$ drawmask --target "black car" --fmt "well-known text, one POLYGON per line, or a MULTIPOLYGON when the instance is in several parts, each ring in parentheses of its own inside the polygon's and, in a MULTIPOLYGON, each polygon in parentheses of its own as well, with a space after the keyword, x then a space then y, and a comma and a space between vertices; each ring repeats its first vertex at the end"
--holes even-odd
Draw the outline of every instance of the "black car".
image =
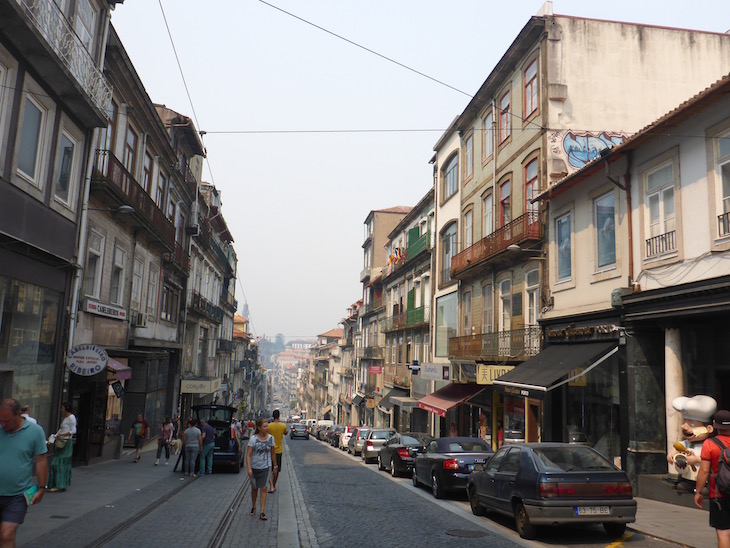
POLYGON ((467 491, 473 514, 482 516, 486 510, 492 510, 515 518, 517 530, 522 538, 535 538, 537 525, 548 524, 601 523, 609 536, 616 537, 623 535, 627 524, 635 521, 637 505, 633 497, 632 486, 625 472, 616 467, 598 452, 587 446, 563 443, 528 443, 502 446, 486 465, 476 467, 468 482, 467 491))
POLYGON ((427 433, 396 433, 389 439, 384 444, 381 448, 378 455, 378 466, 380 470, 389 470, 392 476, 395 477, 401 474, 408 474, 412 473, 414 457, 417 453, 423 451, 425 447, 435 438, 427 433))
POLYGON ((300 438, 309 439, 309 432, 306 426, 302 424, 293 424, 290 428, 290 439, 300 438))
POLYGON ((494 452, 486 441, 477 437, 445 437, 431 441, 423 452, 419 453, 415 458, 412 479, 413 485, 417 487, 422 483, 430 486, 434 497, 442 499, 447 491, 465 490, 468 479, 475 465, 484 464, 493 456, 494 452))
POLYGON ((213 427, 215 434, 215 445, 213 455, 213 466, 218 467, 225 466, 231 468, 235 473, 239 473, 244 461, 244 452, 238 432, 234 424, 233 416, 236 410, 232 407, 208 404, 210 405, 197 405, 193 407, 199 421, 204 420, 213 427))

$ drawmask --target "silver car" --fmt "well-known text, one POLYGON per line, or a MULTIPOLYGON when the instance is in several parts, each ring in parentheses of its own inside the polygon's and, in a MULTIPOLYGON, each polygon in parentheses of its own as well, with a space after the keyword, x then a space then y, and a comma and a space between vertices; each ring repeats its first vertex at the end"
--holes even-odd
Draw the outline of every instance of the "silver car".
POLYGON ((388 439, 397 432, 393 429, 387 428, 371 429, 367 435, 361 451, 361 456, 366 463, 377 458, 381 448, 388 439))
POLYGON ((348 453, 352 454, 356 456, 361 454, 362 449, 364 445, 365 439, 371 427, 358 427, 353 433, 350 438, 348 442, 348 453))

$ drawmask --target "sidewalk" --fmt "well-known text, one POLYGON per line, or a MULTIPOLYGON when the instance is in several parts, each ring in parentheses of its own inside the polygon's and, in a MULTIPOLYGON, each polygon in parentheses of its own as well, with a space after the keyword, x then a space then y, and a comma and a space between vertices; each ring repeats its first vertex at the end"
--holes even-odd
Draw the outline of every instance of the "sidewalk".
MULTIPOLYGON (((187 478, 181 480, 181 471, 173 473, 176 457, 171 457, 169 466, 153 466, 156 446, 145 448, 140 463, 133 463, 131 452, 118 459, 72 469, 72 485, 65 493, 48 493, 40 504, 29 509, 25 522, 18 530, 17 546, 84 546, 94 539, 115 529, 133 517, 146 514, 163 499, 170 499, 179 492, 190 488, 205 499, 217 497, 217 515, 222 516, 224 507, 247 477, 244 470, 239 474, 222 473, 197 479, 187 478)), ((230 532, 225 541, 224 546, 245 546, 254 541, 260 545, 262 537, 268 540, 267 545, 285 548, 316 546, 316 536, 307 519, 297 480, 287 451, 284 453, 285 462, 275 493, 269 495, 267 505, 268 521, 253 519, 248 515, 250 491, 246 491, 240 510, 233 510, 230 532)), ((709 517, 706 511, 678 506, 638 497, 637 522, 628 525, 631 530, 688 547, 704 548, 717 545, 715 531, 708 525, 709 517)))

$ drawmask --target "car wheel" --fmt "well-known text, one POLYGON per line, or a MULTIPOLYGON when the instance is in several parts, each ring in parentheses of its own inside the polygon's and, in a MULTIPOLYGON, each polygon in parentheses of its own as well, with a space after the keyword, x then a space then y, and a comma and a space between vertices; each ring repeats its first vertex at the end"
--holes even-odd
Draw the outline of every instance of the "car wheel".
POLYGON ((536 527, 530 523, 529 517, 524 506, 520 501, 515 507, 515 521, 517 530, 521 538, 528 539, 534 539, 536 536, 536 527))
POLYGON ((378 455, 377 460, 378 464, 378 468, 380 471, 384 471, 385 469, 385 468, 382 463, 382 460, 380 455, 378 455))
POLYGON ((603 526, 608 536, 612 538, 618 538, 622 536, 625 532, 627 527, 626 523, 604 522, 603 526))
POLYGON ((484 507, 479 503, 478 497, 476 492, 476 488, 472 488, 468 490, 468 496, 472 513, 477 516, 482 516, 486 515, 486 511, 484 507))
POLYGON ((391 458, 390 465, 390 470, 391 476, 395 478, 396 477, 398 476, 395 463, 393 458, 391 458))
POLYGON ((443 490, 438 479, 437 475, 435 471, 433 471, 431 477, 431 487, 432 493, 435 498, 439 499, 443 498, 443 490))
POLYGON ((415 465, 412 474, 412 483, 414 487, 418 488, 419 486, 419 481, 418 481, 416 472, 415 465))

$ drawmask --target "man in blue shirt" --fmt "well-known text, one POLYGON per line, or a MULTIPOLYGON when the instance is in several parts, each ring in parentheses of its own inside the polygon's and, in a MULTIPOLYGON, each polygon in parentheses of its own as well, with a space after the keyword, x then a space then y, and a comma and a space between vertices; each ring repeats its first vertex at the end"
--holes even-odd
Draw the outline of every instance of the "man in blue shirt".
POLYGON ((201 420, 201 431, 203 435, 202 450, 200 461, 200 475, 208 474, 212 474, 213 459, 213 455, 215 444, 215 429, 205 420, 201 420))
POLYGON ((17 400, 9 398, 0 402, 0 461, 2 465, 2 472, 0 476, 0 545, 14 547, 16 534, 18 526, 23 523, 28 504, 24 493, 33 487, 33 463, 35 466, 39 489, 32 496, 30 504, 38 504, 45 493, 48 471, 46 456, 47 449, 44 431, 41 427, 28 421, 22 417, 20 404, 17 400))

